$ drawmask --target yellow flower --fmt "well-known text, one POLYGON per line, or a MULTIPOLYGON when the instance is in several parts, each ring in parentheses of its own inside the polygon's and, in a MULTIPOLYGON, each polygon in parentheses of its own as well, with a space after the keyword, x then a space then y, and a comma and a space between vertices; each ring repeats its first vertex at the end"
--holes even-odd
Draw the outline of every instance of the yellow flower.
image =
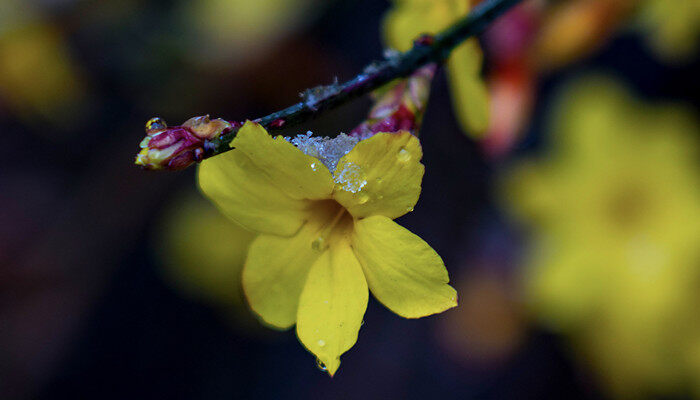
MULTIPOLYGON (((48 123, 55 126, 72 128, 81 118, 81 110, 86 106, 88 95, 78 67, 71 57, 68 47, 58 28, 49 24, 40 22, 10 23, 5 27, 0 20, 0 94, 3 102, 21 118, 30 123, 44 127, 48 123)), ((48 134, 55 134, 55 129, 41 129, 48 134)))
MULTIPOLYGON (((464 131, 469 134, 476 137, 484 133, 489 123, 489 98, 487 88, 481 76, 482 62, 483 57, 477 39, 469 39, 453 51, 448 61, 449 77, 455 113, 464 131)), ((415 38, 422 34, 434 34, 446 28, 469 12, 469 1, 463 0, 394 0, 394 7, 387 15, 384 22, 384 32, 387 44, 401 51, 409 50, 415 38)))
POLYGON ((261 51, 269 50, 275 44, 305 25, 323 10, 330 1, 305 0, 269 0, 261 1, 239 0, 202 0, 194 2, 183 2, 178 9, 180 18, 198 35, 193 42, 192 52, 198 55, 194 60, 201 63, 241 63, 260 56, 261 51))
POLYGON ((652 48, 659 54, 671 60, 683 59, 693 55, 697 51, 700 40, 700 2, 696 0, 671 1, 665 0, 646 0, 641 2, 640 9, 640 17, 642 25, 649 31, 647 36, 652 48))
POLYGON ((699 129, 690 112, 675 106, 647 105, 635 100, 615 83, 603 79, 586 79, 565 91, 554 122, 551 152, 548 157, 524 163, 507 178, 505 199, 518 218, 532 227, 533 245, 526 266, 526 295, 534 310, 549 326, 570 336, 577 350, 597 368, 604 382, 618 398, 636 398, 652 393, 672 394, 689 388, 700 376, 700 365, 697 354, 700 347, 700 316, 697 312, 700 295, 697 285, 700 280, 700 189, 697 170, 699 129))
POLYGON ((700 34, 700 2, 693 0, 670 1, 666 0, 566 0, 544 10, 540 29, 535 40, 534 61, 540 69, 549 69, 558 68, 588 55, 600 47, 627 22, 632 22, 642 29, 652 49, 659 55, 670 61, 678 61, 693 55, 697 51, 700 34))
POLYGON ((258 123, 246 122, 231 144, 233 150, 202 162, 199 171, 199 183, 202 190, 225 214, 246 228, 260 233, 251 245, 243 271, 243 287, 250 306, 267 325, 285 330, 296 324, 297 337, 333 375, 340 365, 339 356, 352 347, 356 341, 368 300, 368 288, 381 303, 404 318, 416 318, 444 311, 456 305, 456 292, 448 284, 448 274, 440 257, 427 243, 391 220, 412 210, 419 197, 424 168, 420 161, 422 152, 418 139, 408 132, 380 133, 361 141, 344 135, 334 139, 322 139, 302 135, 292 140, 298 147, 281 137, 272 138, 258 123))

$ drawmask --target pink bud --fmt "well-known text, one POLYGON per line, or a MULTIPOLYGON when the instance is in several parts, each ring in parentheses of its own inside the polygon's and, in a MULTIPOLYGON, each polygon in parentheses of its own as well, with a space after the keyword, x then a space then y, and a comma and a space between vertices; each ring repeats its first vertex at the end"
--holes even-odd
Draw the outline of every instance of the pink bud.
POLYGON ((203 147, 206 140, 212 139, 226 132, 232 128, 233 124, 221 119, 210 120, 208 116, 193 117, 180 126, 168 127, 161 118, 153 118, 146 123, 146 136, 140 144, 141 150, 136 157, 135 163, 147 169, 158 170, 158 169, 179 170, 183 169, 194 163, 202 160, 204 153, 203 147))

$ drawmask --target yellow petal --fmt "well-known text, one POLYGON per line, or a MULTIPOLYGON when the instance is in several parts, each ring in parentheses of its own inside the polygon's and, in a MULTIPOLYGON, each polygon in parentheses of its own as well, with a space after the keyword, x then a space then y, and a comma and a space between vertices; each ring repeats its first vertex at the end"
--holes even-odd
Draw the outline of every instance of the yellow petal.
POLYGON ((413 0, 411 1, 394 1, 394 7, 387 13, 383 24, 384 36, 388 45, 401 51, 405 51, 411 48, 414 39, 422 34, 435 34, 443 30, 469 11, 469 2, 462 0, 413 0))
POLYGON ((360 265, 347 240, 332 245, 315 263, 310 271, 300 299, 297 317, 297 334, 299 339, 307 349, 315 355, 325 366, 328 373, 333 376, 340 364, 340 356, 355 344, 368 301, 368 290, 366 281, 360 265))
POLYGON ((320 162, 315 158, 305 154, 279 135, 273 139, 261 125, 248 121, 237 134, 231 145, 234 149, 247 155, 255 166, 260 169, 272 184, 294 199, 328 199, 333 189, 331 173, 325 168, 316 168, 315 165, 320 162))
POLYGON ((383 304, 398 315, 408 318, 417 318, 441 312, 457 305, 457 295, 455 290, 448 285, 449 277, 441 258, 430 246, 419 237, 384 216, 374 216, 356 221, 352 242, 355 253, 360 261, 370 289, 375 297, 383 304))
POLYGON ((448 61, 449 71, 449 81, 451 88, 451 95, 456 116, 464 132, 476 138, 484 133, 488 126, 490 114, 489 96, 487 87, 481 75, 482 61, 482 54, 476 39, 470 39, 455 50, 448 61))
POLYGON ((321 253, 313 245, 319 234, 333 217, 332 213, 337 213, 337 205, 329 208, 318 204, 311 219, 292 237, 282 237, 275 235, 261 235, 252 242, 243 271, 242 280, 244 292, 252 310, 260 316, 263 321, 272 326, 282 329, 289 328, 295 323, 299 298, 309 270, 321 253))
POLYGON ((312 164, 319 163, 316 159, 306 155, 281 137, 272 139, 260 125, 248 121, 240 130, 232 143, 236 148, 228 152, 203 161, 199 169, 199 184, 203 192, 219 207, 222 212, 241 225, 255 231, 286 236, 294 234, 308 217, 310 202, 303 199, 321 199, 330 197, 333 187, 330 172, 323 168, 312 168, 312 164))
POLYGON ((424 167, 420 162, 422 151, 419 140, 408 132, 403 131, 396 133, 380 133, 370 138, 361 141, 346 155, 341 158, 334 173, 336 187, 333 193, 333 198, 346 208, 356 219, 372 215, 381 215, 394 219, 412 210, 420 194, 424 167))
POLYGON ((198 170, 198 183, 203 193, 227 216, 247 229, 260 232, 288 236, 294 234, 308 217, 309 202, 293 199, 272 184, 264 172, 260 169, 242 152, 234 150, 206 160, 201 163, 198 170))

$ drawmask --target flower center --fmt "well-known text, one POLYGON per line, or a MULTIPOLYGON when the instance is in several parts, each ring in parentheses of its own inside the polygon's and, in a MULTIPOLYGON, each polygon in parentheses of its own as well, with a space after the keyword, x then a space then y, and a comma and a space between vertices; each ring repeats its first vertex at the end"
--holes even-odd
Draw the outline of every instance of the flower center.
POLYGON ((317 206, 325 208, 328 216, 325 223, 321 224, 315 239, 310 243, 313 250, 320 251, 324 251, 335 238, 341 236, 348 228, 352 226, 352 217, 346 209, 334 200, 317 201, 317 206))

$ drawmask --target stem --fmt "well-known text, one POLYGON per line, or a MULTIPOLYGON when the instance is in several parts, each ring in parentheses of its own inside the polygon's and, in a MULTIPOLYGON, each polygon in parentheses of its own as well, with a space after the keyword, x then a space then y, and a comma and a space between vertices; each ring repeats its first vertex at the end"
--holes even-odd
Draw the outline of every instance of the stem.
MULTIPOLYGON (((385 56, 383 61, 370 64, 359 75, 344 83, 318 87, 306 91, 302 96, 305 100, 287 108, 255 120, 270 132, 300 124, 317 116, 327 110, 335 108, 351 100, 374 90, 398 78, 406 77, 422 66, 432 62, 440 63, 447 59, 453 49, 467 39, 480 33, 495 19, 521 0, 486 0, 473 8, 470 13, 445 30, 431 38, 417 41, 410 51, 385 56)), ((230 143, 236 135, 238 128, 234 129, 206 143, 204 159, 231 150, 230 143)))

